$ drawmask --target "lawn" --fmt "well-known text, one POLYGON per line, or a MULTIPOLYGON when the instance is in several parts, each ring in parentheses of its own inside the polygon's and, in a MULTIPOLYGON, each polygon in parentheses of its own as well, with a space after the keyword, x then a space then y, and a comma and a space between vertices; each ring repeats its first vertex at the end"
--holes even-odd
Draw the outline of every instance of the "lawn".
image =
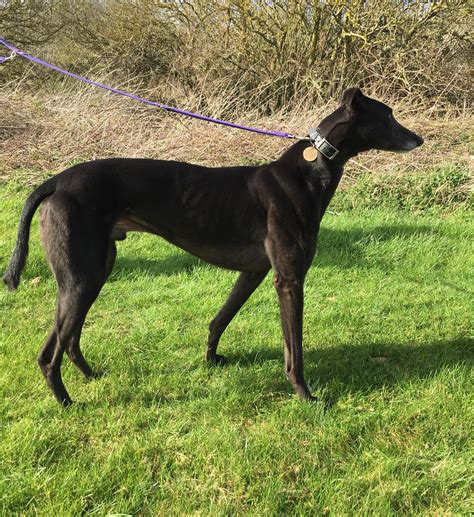
MULTIPOLYGON (((230 359, 228 366, 208 369, 203 362, 208 324, 226 298, 237 273, 216 269, 152 236, 133 234, 120 244, 116 267, 89 315, 83 333, 82 348, 88 361, 107 375, 87 383, 65 358, 63 365, 64 382, 76 404, 65 411, 52 398, 36 364, 36 356, 53 322, 55 285, 40 248, 36 220, 32 232, 29 261, 17 293, 0 290, 0 419, 0 479, 1 513, 57 514, 230 515, 241 513, 260 515, 466 515, 472 510, 473 406, 473 216, 469 210, 415 212, 378 208, 328 213, 323 223, 317 256, 306 280, 304 339, 306 379, 319 401, 305 404, 296 399, 283 375, 283 348, 276 297, 270 274, 222 336, 220 351, 230 359)), ((0 188, 0 269, 4 270, 14 243, 16 225, 27 191, 11 184, 0 188)))

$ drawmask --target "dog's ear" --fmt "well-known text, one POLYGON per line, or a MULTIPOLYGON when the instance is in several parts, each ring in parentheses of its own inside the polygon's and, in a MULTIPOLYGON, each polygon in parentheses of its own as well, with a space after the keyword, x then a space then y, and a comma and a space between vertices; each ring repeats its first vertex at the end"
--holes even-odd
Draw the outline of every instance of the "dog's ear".
POLYGON ((340 102, 341 106, 345 106, 345 107, 353 109, 353 110, 358 111, 362 109, 364 100, 364 95, 361 90, 357 87, 352 87, 345 90, 342 95, 340 102))

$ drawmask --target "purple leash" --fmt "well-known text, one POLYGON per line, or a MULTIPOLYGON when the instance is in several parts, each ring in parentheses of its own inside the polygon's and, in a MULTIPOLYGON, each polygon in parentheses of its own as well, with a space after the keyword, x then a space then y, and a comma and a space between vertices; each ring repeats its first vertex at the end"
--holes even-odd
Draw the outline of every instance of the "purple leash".
POLYGON ((280 137, 290 139, 297 139, 301 138, 292 134, 285 132, 263 130, 221 120, 190 112, 155 102, 146 99, 132 94, 103 84, 60 68, 28 54, 18 49, 1 37, 0 42, 12 52, 11 57, 0 57, 0 64, 17 55, 18 55, 28 60, 68 76, 106 90, 159 108, 167 111, 209 122, 261 134, 280 137))

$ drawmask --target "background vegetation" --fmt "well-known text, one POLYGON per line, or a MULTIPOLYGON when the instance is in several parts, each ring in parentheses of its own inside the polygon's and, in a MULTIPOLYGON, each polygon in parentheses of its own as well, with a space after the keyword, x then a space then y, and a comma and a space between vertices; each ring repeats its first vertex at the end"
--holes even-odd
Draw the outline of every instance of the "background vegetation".
MULTIPOLYGON (((161 102, 256 126, 304 134, 334 107, 342 90, 351 85, 360 85, 366 93, 390 103, 401 121, 426 137, 424 148, 408 156, 370 153, 350 162, 342 188, 349 186, 362 174, 434 175, 446 165, 461 172, 459 187, 464 192, 469 191, 472 168, 472 71, 474 11, 470 2, 463 0, 417 1, 377 0, 360 1, 257 0, 129 1, 7 0, 0 4, 0 34, 23 49, 70 70, 161 102)), ((160 111, 71 80, 17 57, 0 68, 0 146, 0 176, 35 183, 73 161, 112 156, 145 156, 193 161, 211 165, 255 162, 275 159, 289 142, 209 125, 160 111)))
POLYGON ((6 3, 2 13, 3 23, 0 30, 6 38, 51 56, 58 63, 83 73, 96 65, 135 76, 154 85, 161 82, 165 94, 168 80, 178 85, 184 94, 198 90, 204 94, 202 101, 204 106, 208 98, 222 97, 222 91, 232 87, 232 98, 239 104, 227 106, 229 110, 254 108, 270 113, 292 102, 300 103, 303 97, 310 103, 331 100, 350 84, 378 88, 380 93, 395 95, 399 98, 410 97, 410 102, 465 105, 470 85, 469 62, 472 57, 472 3, 467 0, 410 1, 402 0, 330 0, 323 2, 311 0, 204 0, 165 1, 150 0, 124 1, 13 0, 6 3))

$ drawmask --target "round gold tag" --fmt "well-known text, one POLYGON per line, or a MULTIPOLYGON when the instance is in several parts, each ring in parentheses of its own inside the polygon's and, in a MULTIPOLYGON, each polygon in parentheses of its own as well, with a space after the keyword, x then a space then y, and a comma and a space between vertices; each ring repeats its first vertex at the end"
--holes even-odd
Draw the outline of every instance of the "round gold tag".
POLYGON ((308 147, 304 149, 303 154, 304 159, 311 162, 317 159, 318 151, 313 147, 308 147))

